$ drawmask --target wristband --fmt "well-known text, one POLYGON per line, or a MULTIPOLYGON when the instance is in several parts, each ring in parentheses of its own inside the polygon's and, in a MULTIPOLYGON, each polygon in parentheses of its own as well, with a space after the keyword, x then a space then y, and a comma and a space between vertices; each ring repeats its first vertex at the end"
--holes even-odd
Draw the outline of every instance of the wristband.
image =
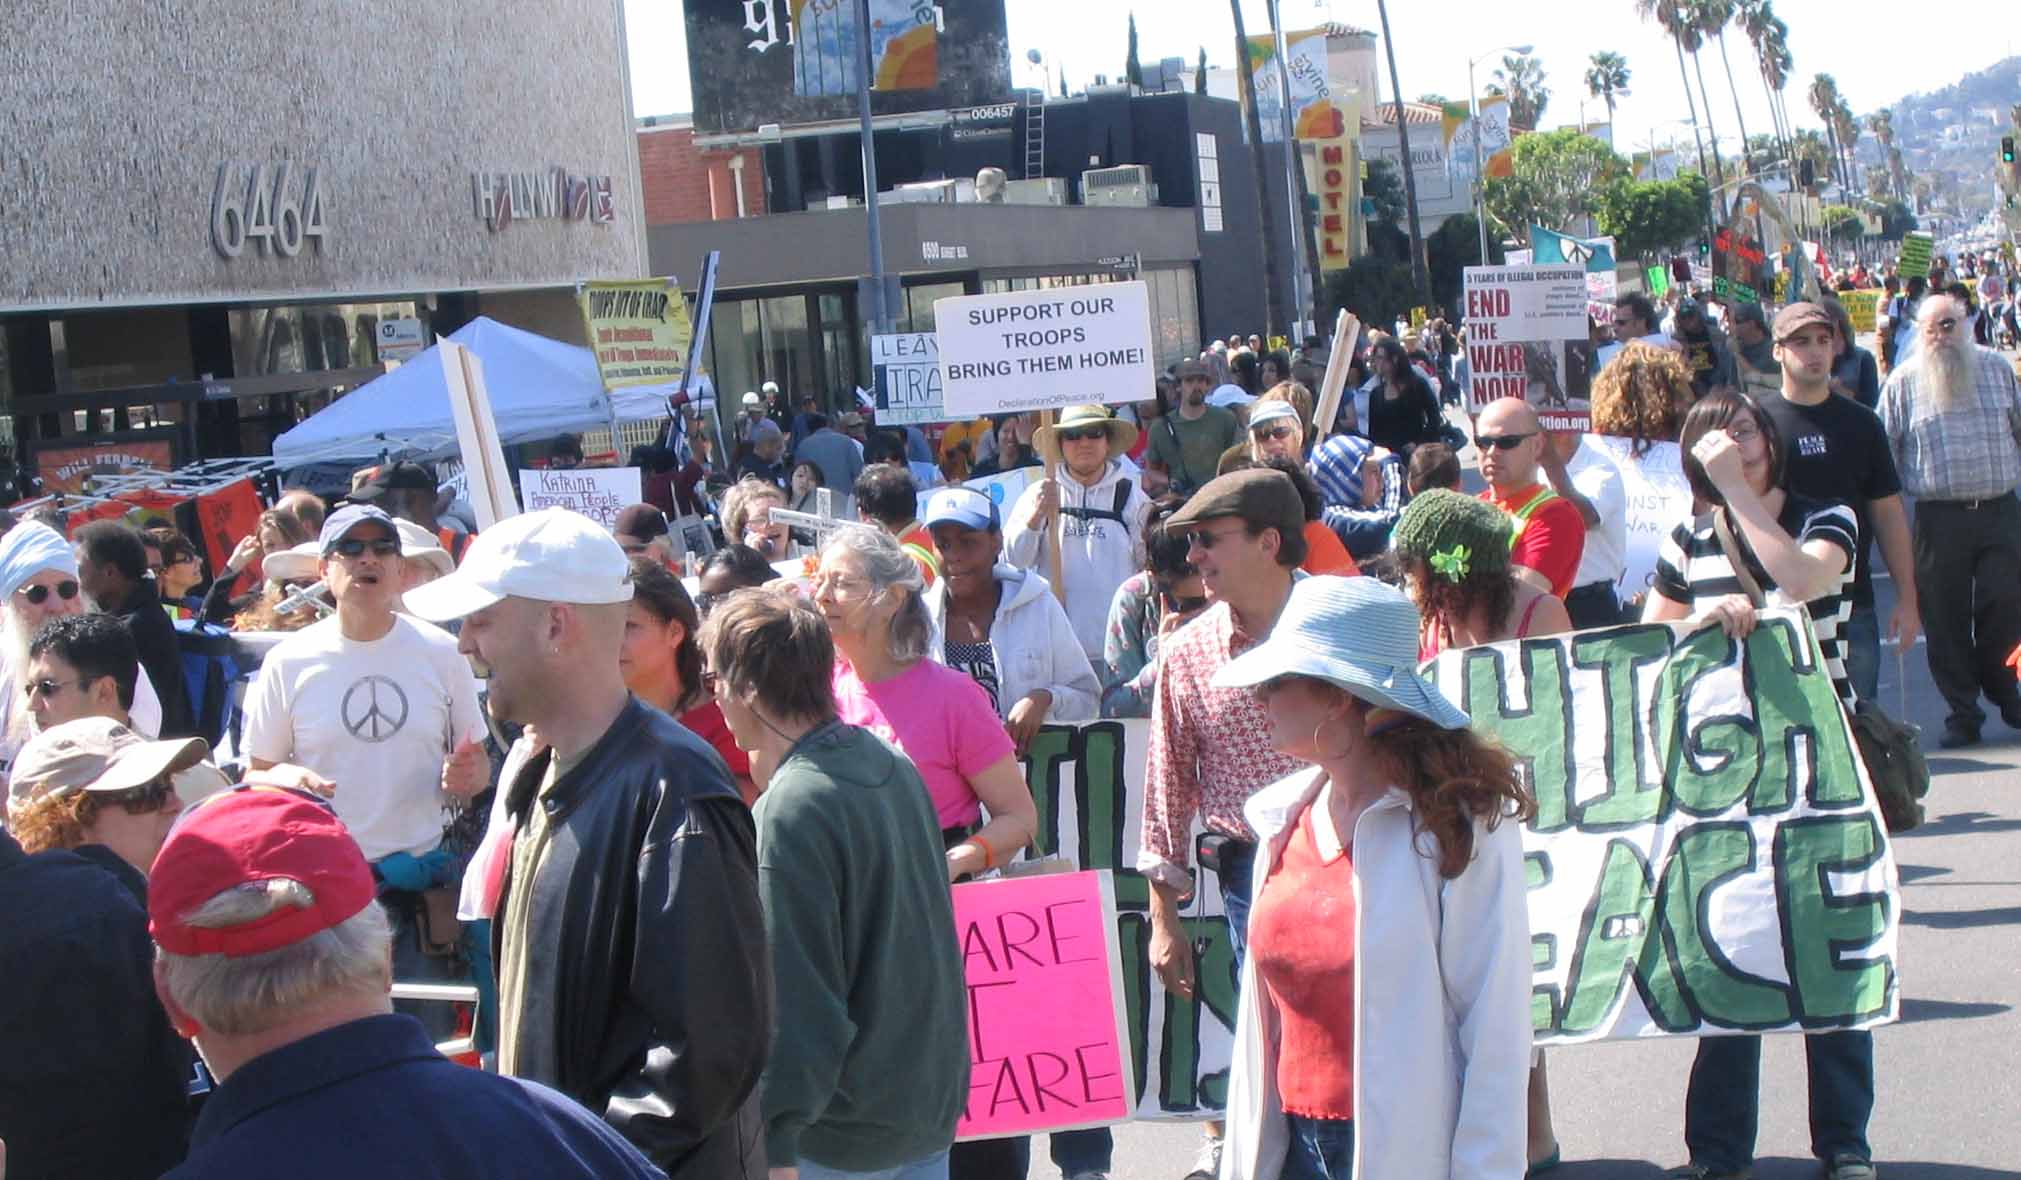
POLYGON ((973 846, 983 855, 985 870, 994 869, 994 853, 988 845, 977 837, 972 836, 961 841, 961 846, 973 846))

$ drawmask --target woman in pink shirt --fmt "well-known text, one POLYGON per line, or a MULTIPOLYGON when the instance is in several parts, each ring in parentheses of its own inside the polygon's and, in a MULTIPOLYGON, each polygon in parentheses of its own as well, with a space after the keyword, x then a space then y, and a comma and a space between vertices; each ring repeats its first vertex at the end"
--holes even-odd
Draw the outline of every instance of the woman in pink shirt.
POLYGON ((942 824, 950 881, 1006 864, 1036 833, 1036 809, 1010 738, 984 690, 965 673, 928 658, 932 622, 922 599, 923 584, 918 564, 884 531, 853 527, 836 533, 825 545, 813 581, 814 601, 829 625, 839 657, 833 680, 840 720, 869 729, 902 750, 920 771, 942 824))

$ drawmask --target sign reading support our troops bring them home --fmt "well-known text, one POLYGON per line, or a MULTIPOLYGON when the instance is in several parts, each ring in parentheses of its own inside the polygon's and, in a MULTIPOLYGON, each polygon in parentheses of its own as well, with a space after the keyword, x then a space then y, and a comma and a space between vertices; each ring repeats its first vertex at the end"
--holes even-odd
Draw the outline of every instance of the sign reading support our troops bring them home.
POLYGON ((1147 285, 1140 280, 939 299, 934 308, 946 416, 957 421, 986 414, 1137 401, 1156 385, 1147 285))

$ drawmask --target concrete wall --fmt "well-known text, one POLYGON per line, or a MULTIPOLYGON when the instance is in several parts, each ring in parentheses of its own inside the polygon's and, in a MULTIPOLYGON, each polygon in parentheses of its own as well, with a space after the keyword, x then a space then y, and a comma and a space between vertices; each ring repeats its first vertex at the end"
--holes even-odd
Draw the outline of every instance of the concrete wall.
POLYGON ((114 304, 270 299, 547 284, 642 274, 645 254, 618 0, 558 0, 542 4, 385 4, 319 0, 277 6, 213 0, 138 5, 110 0, 6 0, 0 11, 0 311, 114 304), (212 203, 221 164, 291 166, 298 195, 304 169, 316 168, 330 228, 323 246, 286 259, 251 245, 237 259, 222 258, 212 245, 212 203), (611 176, 616 222, 525 219, 493 232, 473 209, 471 173, 546 170, 611 176))

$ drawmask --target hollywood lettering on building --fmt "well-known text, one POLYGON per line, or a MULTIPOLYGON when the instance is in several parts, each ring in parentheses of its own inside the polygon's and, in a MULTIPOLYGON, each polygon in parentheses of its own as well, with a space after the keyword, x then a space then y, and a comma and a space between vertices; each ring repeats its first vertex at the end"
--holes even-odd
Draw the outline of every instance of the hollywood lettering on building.
POLYGON ((549 220, 584 221, 605 226, 616 220, 612 178, 608 175, 577 175, 558 165, 541 171, 471 173, 474 214, 496 233, 516 220, 549 220))

